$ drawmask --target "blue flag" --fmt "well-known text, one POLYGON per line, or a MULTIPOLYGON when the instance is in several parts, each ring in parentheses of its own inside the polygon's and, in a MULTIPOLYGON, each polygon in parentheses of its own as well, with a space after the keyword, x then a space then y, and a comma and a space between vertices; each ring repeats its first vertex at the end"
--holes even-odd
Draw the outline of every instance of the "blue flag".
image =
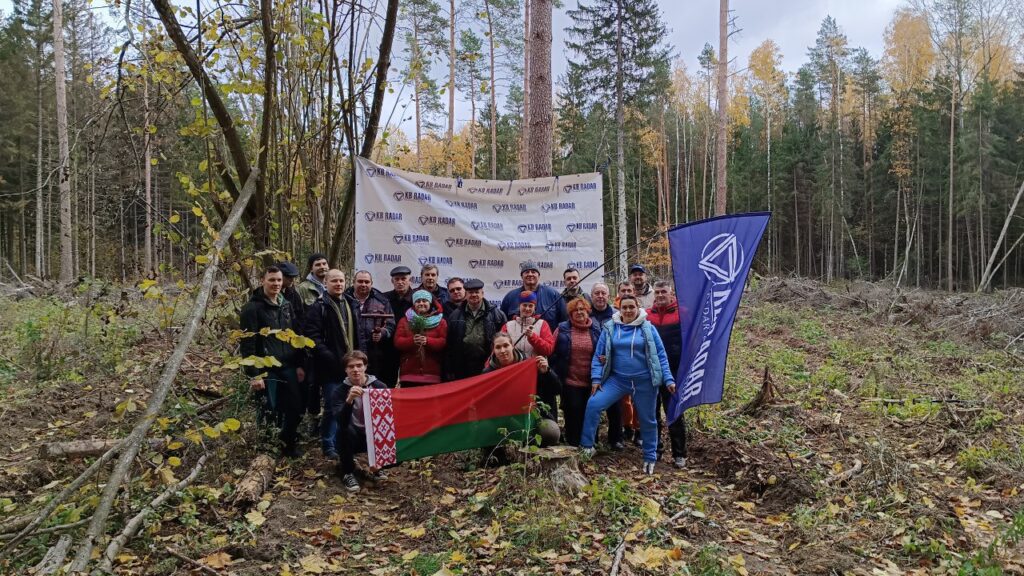
POLYGON ((679 366, 675 367, 677 388, 668 411, 668 420, 673 423, 689 407, 720 402, 723 395, 726 362, 733 322, 741 299, 750 265, 770 216, 768 212, 722 216, 682 225, 669 230, 668 237, 675 285, 678 300, 683 347, 679 366))

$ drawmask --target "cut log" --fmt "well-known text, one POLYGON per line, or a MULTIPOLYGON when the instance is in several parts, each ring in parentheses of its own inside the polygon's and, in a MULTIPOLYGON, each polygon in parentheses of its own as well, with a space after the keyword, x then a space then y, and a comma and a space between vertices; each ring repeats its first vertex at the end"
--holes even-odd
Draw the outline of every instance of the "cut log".
MULTIPOLYGON (((96 456, 102 455, 120 443, 120 439, 93 439, 91 440, 82 440, 47 443, 40 446, 39 457, 43 459, 70 458, 96 456)), ((156 449, 164 445, 164 441, 160 439, 151 439, 147 441, 151 448, 156 449)))
POLYGON ((239 483, 233 502, 237 506, 243 507, 258 502, 269 486, 276 467, 276 461, 270 456, 266 454, 260 454, 254 459, 245 475, 239 483))

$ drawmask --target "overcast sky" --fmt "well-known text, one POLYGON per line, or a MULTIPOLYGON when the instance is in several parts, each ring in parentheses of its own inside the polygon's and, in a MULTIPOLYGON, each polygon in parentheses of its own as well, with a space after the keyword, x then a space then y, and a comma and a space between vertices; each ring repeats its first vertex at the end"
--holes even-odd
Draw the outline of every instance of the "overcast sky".
MULTIPOLYGON (((781 48, 784 70, 792 72, 805 62, 808 47, 813 45, 822 20, 829 15, 833 16, 847 37, 851 47, 864 47, 877 59, 882 53, 884 31, 894 12, 905 0, 731 0, 731 7, 739 32, 732 37, 730 44, 730 57, 737 69, 745 68, 750 52, 765 39, 772 38, 781 48)), ((715 0, 658 0, 669 32, 668 42, 674 47, 675 55, 683 60, 691 72, 697 68, 697 56, 707 41, 718 51, 718 18, 719 2, 715 0)), ((571 23, 566 12, 576 6, 578 0, 563 0, 563 8, 554 10, 553 35, 553 74, 556 80, 565 70, 564 28, 571 23)), ((459 123, 468 121, 469 105, 460 105, 458 112, 459 123)), ((11 0, 0 0, 0 11, 10 14, 11 0)), ((403 115, 400 108, 393 117, 397 121, 403 115)), ((408 121, 403 123, 406 133, 411 132, 408 121)), ((386 114, 394 103, 392 99, 385 108, 386 114)), ((93 5, 106 3, 101 0, 93 5)), ((407 92, 402 98, 408 100, 407 92)))

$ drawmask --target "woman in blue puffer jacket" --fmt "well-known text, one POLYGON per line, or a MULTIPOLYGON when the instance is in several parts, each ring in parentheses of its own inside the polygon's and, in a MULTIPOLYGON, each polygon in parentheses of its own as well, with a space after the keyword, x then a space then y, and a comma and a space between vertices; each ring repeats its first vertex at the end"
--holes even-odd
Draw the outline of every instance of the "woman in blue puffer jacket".
POLYGON ((630 393, 639 416, 644 459, 643 470, 644 474, 653 474, 657 453, 658 438, 656 416, 656 400, 660 387, 665 386, 671 395, 676 388, 663 343, 656 329, 646 318, 646 313, 634 296, 624 296, 620 302, 619 310, 602 329, 591 365, 592 394, 588 402, 584 419, 581 445, 585 454, 592 455, 600 413, 630 393))

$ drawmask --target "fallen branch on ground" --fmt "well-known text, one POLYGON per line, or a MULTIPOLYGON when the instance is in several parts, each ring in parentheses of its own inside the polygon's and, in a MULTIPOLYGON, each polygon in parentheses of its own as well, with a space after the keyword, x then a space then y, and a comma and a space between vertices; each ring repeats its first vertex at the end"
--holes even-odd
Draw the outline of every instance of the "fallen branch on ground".
POLYGON ((189 557, 169 546, 166 547, 168 553, 205 573, 215 576, 220 576, 220 572, 189 557))
POLYGON ((861 460, 857 459, 852 467, 849 469, 840 473, 832 475, 827 479, 827 483, 832 484, 837 484, 848 481, 854 476, 861 472, 863 468, 863 464, 861 460))
MULTIPOLYGON (((82 440, 47 443, 40 446, 39 457, 43 459, 70 458, 94 456, 103 454, 118 445, 122 440, 116 439, 95 439, 91 440, 82 440)), ((161 439, 151 439, 147 441, 151 448, 159 448, 165 443, 161 439)))
POLYGON ((47 575, 56 573, 64 563, 64 560, 72 544, 72 538, 68 535, 63 535, 55 546, 50 548, 33 570, 36 575, 47 575))
POLYGON ((240 222, 244 209, 254 192, 260 171, 254 169, 250 174, 228 217, 219 231, 212 249, 206 254, 209 263, 204 271, 191 312, 148 402, 146 411, 125 440, 117 463, 107 481, 88 529, 77 549, 75 557, 68 570, 72 573, 85 571, 91 559, 94 545, 105 532, 107 519, 121 486, 139 451, 143 440, 160 413, 181 366, 183 359, 203 320, 219 268, 220 254, 240 222))
POLYGON ((174 485, 167 488, 134 516, 125 526, 121 533, 111 541, 106 549, 99 567, 93 573, 97 575, 111 572, 113 562, 124 545, 139 532, 147 516, 155 511, 169 498, 189 485, 197 478, 207 459, 207 455, 203 454, 198 461, 190 474, 174 485))
MULTIPOLYGON (((86 524, 92 518, 89 517, 75 522, 43 528, 36 531, 35 534, 45 534, 69 530, 86 524)), ((0 534, 0 540, 8 540, 17 536, 17 533, 12 532, 8 533, 0 534)))

